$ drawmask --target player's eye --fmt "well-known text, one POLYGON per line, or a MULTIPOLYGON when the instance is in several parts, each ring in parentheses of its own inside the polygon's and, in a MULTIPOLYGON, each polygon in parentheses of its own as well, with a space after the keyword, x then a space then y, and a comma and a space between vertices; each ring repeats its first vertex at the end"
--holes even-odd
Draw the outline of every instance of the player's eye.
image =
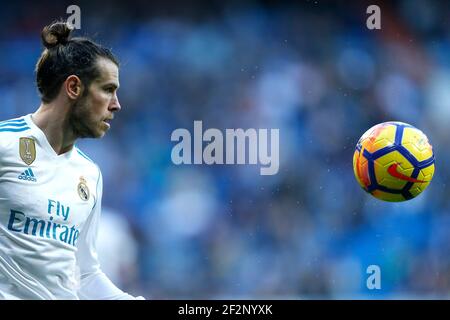
POLYGON ((105 91, 109 93, 113 93, 115 89, 114 87, 107 87, 106 86, 105 91))

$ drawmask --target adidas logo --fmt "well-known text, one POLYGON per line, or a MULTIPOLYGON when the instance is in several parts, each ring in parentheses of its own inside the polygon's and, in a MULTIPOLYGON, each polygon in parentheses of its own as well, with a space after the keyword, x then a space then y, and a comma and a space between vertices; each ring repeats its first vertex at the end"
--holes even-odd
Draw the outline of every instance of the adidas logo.
POLYGON ((23 180, 35 182, 37 181, 31 168, 28 168, 28 169, 21 173, 18 177, 19 180, 23 180))

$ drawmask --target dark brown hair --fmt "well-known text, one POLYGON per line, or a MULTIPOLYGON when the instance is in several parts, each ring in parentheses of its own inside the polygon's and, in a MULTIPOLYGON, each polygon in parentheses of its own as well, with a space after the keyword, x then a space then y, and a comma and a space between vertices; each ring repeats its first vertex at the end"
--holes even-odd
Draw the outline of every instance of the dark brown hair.
POLYGON ((40 57, 36 65, 36 78, 37 86, 43 102, 50 102, 56 97, 62 84, 68 76, 75 75, 79 77, 86 89, 94 79, 100 75, 97 65, 97 58, 105 58, 110 60, 119 66, 119 62, 109 49, 102 46, 86 38, 79 37, 71 38, 71 34, 73 30, 69 24, 62 21, 58 21, 44 27, 41 34, 42 42, 45 48, 40 57))

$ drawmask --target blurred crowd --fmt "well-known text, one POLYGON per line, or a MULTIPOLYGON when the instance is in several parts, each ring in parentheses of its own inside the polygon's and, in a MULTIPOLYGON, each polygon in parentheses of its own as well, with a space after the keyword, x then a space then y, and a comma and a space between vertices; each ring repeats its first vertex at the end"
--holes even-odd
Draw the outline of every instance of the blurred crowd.
MULTIPOLYGON (((112 48, 121 61, 119 98, 122 107, 105 139, 79 141, 78 146, 101 167, 104 179, 103 218, 110 231, 101 234, 99 250, 105 270, 123 290, 152 299, 215 298, 335 299, 347 298, 450 298, 450 203, 448 193, 450 150, 446 148, 450 139, 450 26, 447 22, 450 4, 443 1, 407 0, 395 2, 380 2, 382 30, 367 30, 366 25, 368 2, 310 1, 278 5, 269 1, 231 2, 176 2, 169 4, 137 2, 81 3, 81 29, 76 35, 87 35, 112 48), (425 132, 433 145, 436 158, 436 174, 428 189, 416 199, 402 203, 383 203, 365 193, 355 181, 352 166, 353 149, 362 133, 377 123, 392 120, 410 123, 425 132), (280 170, 276 176, 261 176, 256 165, 174 165, 171 160, 171 131, 183 127, 192 132, 194 120, 203 120, 203 128, 278 128, 280 132, 280 170), (377 264, 381 270, 381 290, 369 290, 366 285, 367 267, 377 264)), ((0 12, 0 120, 32 113, 40 105, 32 71, 41 52, 40 29, 54 19, 67 16, 64 3, 44 5, 17 1, 0 12)))

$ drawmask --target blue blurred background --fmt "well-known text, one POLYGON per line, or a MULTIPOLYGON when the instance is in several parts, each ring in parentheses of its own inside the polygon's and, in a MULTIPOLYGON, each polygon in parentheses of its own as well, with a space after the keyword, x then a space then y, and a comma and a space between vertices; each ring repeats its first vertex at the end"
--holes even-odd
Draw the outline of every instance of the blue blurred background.
POLYGON ((450 177, 450 150, 446 148, 450 139, 450 31, 448 2, 419 0, 358 2, 310 0, 293 4, 270 1, 182 1, 162 2, 130 1, 86 2, 16 1, 2 4, 0 16, 0 120, 35 112, 40 103, 35 84, 34 66, 41 52, 40 33, 43 26, 58 18, 67 18, 66 9, 72 3, 81 7, 81 28, 75 35, 86 35, 111 48, 121 61, 119 97, 122 107, 105 139, 80 141, 78 146, 100 165, 104 176, 103 227, 100 236, 99 251, 105 270, 122 290, 151 299, 216 299, 220 298, 329 299, 363 298, 372 299, 420 298, 450 298, 450 200, 447 184, 450 177), (417 198, 404 203, 386 203, 373 199, 360 188, 353 176, 352 158, 355 145, 362 133, 375 124, 392 120, 407 122, 421 129, 430 137, 436 157, 436 174, 429 188, 417 198), (259 166, 245 165, 174 165, 171 160, 171 132, 179 127, 193 131, 194 120, 202 120, 204 128, 280 128, 280 170, 276 176, 260 176, 259 166), (368 30, 366 9, 372 3, 381 7, 381 30, 368 30), (381 290, 369 290, 366 286, 368 265, 378 265, 381 269, 381 290))

